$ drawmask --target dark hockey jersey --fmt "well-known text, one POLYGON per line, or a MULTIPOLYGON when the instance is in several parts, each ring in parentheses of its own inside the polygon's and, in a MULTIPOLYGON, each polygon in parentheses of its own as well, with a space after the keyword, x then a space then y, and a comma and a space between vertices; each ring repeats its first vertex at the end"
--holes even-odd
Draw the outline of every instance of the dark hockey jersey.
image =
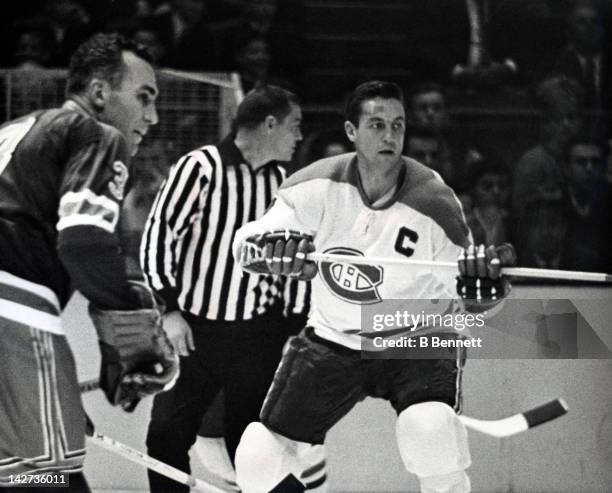
POLYGON ((69 101, 61 108, 35 112, 0 126, 0 270, 48 287, 56 294, 62 307, 66 304, 73 289, 78 289, 95 304, 108 308, 125 309, 134 306, 129 293, 124 264, 116 232, 120 208, 128 178, 128 154, 125 140, 118 130, 98 121, 73 101, 69 101))

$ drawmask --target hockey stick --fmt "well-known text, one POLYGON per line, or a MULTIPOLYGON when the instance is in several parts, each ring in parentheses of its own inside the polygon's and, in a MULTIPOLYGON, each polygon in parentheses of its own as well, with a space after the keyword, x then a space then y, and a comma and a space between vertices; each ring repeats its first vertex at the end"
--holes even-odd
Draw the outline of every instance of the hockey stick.
MULTIPOLYGON (((453 262, 443 262, 424 260, 417 260, 368 256, 356 256, 348 255, 320 253, 314 252, 308 254, 307 259, 317 262, 330 262, 347 263, 363 265, 389 264, 451 269, 458 270, 457 263, 453 262)), ((506 275, 521 277, 553 279, 598 282, 612 282, 612 274, 548 269, 516 267, 505 267, 500 271, 506 275)))
POLYGON ((93 430, 93 434, 87 437, 90 442, 122 457, 147 468, 180 483, 188 486, 203 493, 226 493, 224 490, 179 470, 140 451, 97 432, 93 430))
POLYGON ((545 404, 536 407, 524 412, 513 415, 509 417, 497 420, 481 420, 460 415, 459 418, 467 427, 485 434, 499 438, 508 437, 553 420, 567 413, 568 409, 567 405, 563 399, 556 399, 545 404))
MULTIPOLYGON (((458 417, 467 427, 485 434, 496 437, 508 437, 553 420, 567 413, 568 409, 567 405, 563 399, 556 399, 547 403, 509 417, 496 420, 482 420, 462 415, 458 417)), ((95 380, 80 383, 81 392, 87 392, 99 388, 99 383, 95 380)))

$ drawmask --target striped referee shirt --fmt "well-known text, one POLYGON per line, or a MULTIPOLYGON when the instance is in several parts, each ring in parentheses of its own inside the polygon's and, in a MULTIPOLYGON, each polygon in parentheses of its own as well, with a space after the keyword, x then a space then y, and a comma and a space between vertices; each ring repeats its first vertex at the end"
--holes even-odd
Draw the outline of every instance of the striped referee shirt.
POLYGON ((264 313, 271 307, 284 302, 285 313, 300 313, 308 309, 309 283, 286 282, 283 277, 247 274, 234 262, 231 250, 234 234, 241 226, 262 216, 271 202, 285 176, 285 169, 276 162, 271 162, 255 170, 245 160, 229 136, 217 146, 206 146, 182 156, 171 170, 168 178, 158 193, 145 226, 140 254, 143 271, 149 283, 166 301, 168 310, 178 309, 207 319, 228 321, 247 320, 264 313))

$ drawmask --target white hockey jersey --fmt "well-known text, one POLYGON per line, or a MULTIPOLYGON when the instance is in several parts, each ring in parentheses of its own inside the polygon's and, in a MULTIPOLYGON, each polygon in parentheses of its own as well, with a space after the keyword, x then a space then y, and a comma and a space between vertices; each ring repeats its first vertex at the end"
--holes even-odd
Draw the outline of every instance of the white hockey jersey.
MULTIPOLYGON (((470 244, 470 234, 459 202, 453 192, 434 171, 407 157, 403 158, 404 171, 393 195, 377 206, 369 205, 360 180, 355 152, 318 161, 294 174, 280 188, 275 203, 262 218, 246 225, 235 234, 234 255, 238 259, 242 241, 250 235, 286 228, 312 234, 317 252, 422 260, 456 261, 461 249, 470 244)), ((422 267, 379 265, 363 265, 329 262, 319 262, 318 275, 312 280, 312 298, 309 322, 319 336, 354 349, 360 349, 363 335, 362 310, 367 307, 368 313, 388 313, 391 308, 416 313, 427 312, 448 313, 454 305, 456 272, 422 267), (427 300, 422 306, 417 300, 427 300)))

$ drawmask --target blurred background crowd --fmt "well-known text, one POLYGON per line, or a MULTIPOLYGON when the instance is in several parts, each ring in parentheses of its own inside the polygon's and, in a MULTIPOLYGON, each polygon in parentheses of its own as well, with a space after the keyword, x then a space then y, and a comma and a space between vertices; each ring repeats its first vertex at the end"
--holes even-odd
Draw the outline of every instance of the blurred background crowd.
MULTIPOLYGON (((605 0, 49 0, 23 0, 12 3, 13 16, 0 19, 0 66, 11 70, 11 83, 5 74, 0 79, 0 122, 24 112, 61 102, 62 87, 56 82, 76 46, 96 31, 119 31, 148 48, 157 66, 207 74, 237 72, 243 92, 267 82, 293 89, 303 101, 305 138, 292 164, 293 171, 319 158, 351 150, 342 130, 344 96, 359 83, 372 78, 393 80, 405 88, 408 123, 404 153, 435 169, 460 197, 476 243, 514 242, 520 257, 520 265, 609 272, 612 169, 610 113, 612 92, 612 63, 610 49, 612 3, 605 0)), ((160 98, 160 128, 141 150, 135 164, 134 191, 128 198, 126 228, 136 233, 142 225, 152 198, 173 160, 191 148, 210 142, 219 136, 202 130, 209 98, 198 90, 176 86, 160 98)))

